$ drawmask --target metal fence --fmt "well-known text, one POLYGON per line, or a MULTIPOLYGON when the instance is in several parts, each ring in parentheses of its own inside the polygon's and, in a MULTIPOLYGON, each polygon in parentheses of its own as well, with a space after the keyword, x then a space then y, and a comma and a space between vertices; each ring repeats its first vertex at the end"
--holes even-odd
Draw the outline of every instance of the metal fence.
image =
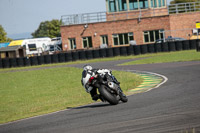
POLYGON ((168 10, 169 14, 176 14, 190 12, 200 11, 200 2, 191 2, 189 3, 184 3, 176 4, 172 4, 168 6, 168 10))
POLYGON ((103 22, 107 21, 106 16, 106 12, 98 12, 94 13, 90 13, 80 14, 68 15, 64 15, 61 17, 62 23, 62 25, 68 25, 81 24, 90 23, 99 22, 103 22))
POLYGON ((191 12, 200 11, 200 2, 192 2, 188 3, 174 4, 168 6, 167 9, 167 11, 157 10, 157 8, 153 8, 150 10, 142 10, 142 9, 132 12, 117 12, 109 13, 105 12, 87 13, 82 14, 66 15, 61 16, 62 25, 68 25, 83 24, 101 22, 112 21, 128 19, 137 18, 140 20, 140 18, 148 17, 151 16, 151 17, 156 16, 160 16, 172 14, 184 13, 191 12))

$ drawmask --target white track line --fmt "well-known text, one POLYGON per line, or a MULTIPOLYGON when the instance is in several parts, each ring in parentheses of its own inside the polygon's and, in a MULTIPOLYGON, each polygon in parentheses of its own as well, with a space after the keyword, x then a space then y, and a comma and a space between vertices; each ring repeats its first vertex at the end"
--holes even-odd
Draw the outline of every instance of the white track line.
POLYGON ((168 78, 166 76, 156 73, 145 71, 129 70, 125 70, 129 72, 142 73, 146 73, 158 76, 164 79, 163 80, 160 84, 159 84, 154 87, 149 89, 146 91, 144 92, 147 92, 151 90, 155 89, 159 87, 168 81, 168 78))

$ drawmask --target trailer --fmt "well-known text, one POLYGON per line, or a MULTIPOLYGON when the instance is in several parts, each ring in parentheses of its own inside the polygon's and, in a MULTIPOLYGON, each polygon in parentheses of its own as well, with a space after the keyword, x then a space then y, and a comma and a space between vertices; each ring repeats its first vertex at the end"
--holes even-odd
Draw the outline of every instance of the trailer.
POLYGON ((45 37, 46 38, 41 38, 27 39, 23 40, 22 45, 26 50, 26 54, 30 56, 31 55, 40 55, 44 52, 49 51, 49 45, 51 45, 51 38, 45 37))

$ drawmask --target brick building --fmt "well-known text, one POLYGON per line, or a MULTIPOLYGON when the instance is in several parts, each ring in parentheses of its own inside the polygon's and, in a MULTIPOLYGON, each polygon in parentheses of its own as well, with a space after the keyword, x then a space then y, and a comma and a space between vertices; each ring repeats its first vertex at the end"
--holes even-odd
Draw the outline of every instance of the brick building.
POLYGON ((192 33, 192 29, 196 28, 196 22, 200 21, 200 2, 175 5, 166 6, 166 0, 106 0, 106 5, 107 11, 103 12, 83 14, 68 15, 62 16, 62 22, 61 31, 63 50, 88 49, 92 49, 99 48, 101 44, 106 44, 110 47, 126 46, 135 41, 137 45, 154 43, 156 40, 166 38, 169 36, 176 37, 181 37, 187 39, 192 33))

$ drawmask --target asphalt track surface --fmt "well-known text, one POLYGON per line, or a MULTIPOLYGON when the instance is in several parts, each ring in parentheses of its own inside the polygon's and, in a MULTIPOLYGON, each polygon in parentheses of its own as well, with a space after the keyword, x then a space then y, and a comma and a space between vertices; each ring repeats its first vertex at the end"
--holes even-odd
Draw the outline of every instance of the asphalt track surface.
MULTIPOLYGON (((1 125, 0 126, 0 133, 172 133, 191 132, 200 133, 200 61, 154 64, 143 65, 125 66, 116 66, 116 65, 130 60, 124 60, 122 61, 115 61, 96 63, 92 63, 93 66, 99 68, 106 68, 118 70, 132 70, 147 71, 165 75, 168 79, 168 81, 160 87, 147 92, 129 96, 129 101, 126 103, 121 103, 115 106, 112 106, 107 103, 97 103, 80 107, 69 109, 59 112, 18 121, 1 125)), ((71 65, 74 67, 82 67, 83 63, 79 65, 71 65)))

